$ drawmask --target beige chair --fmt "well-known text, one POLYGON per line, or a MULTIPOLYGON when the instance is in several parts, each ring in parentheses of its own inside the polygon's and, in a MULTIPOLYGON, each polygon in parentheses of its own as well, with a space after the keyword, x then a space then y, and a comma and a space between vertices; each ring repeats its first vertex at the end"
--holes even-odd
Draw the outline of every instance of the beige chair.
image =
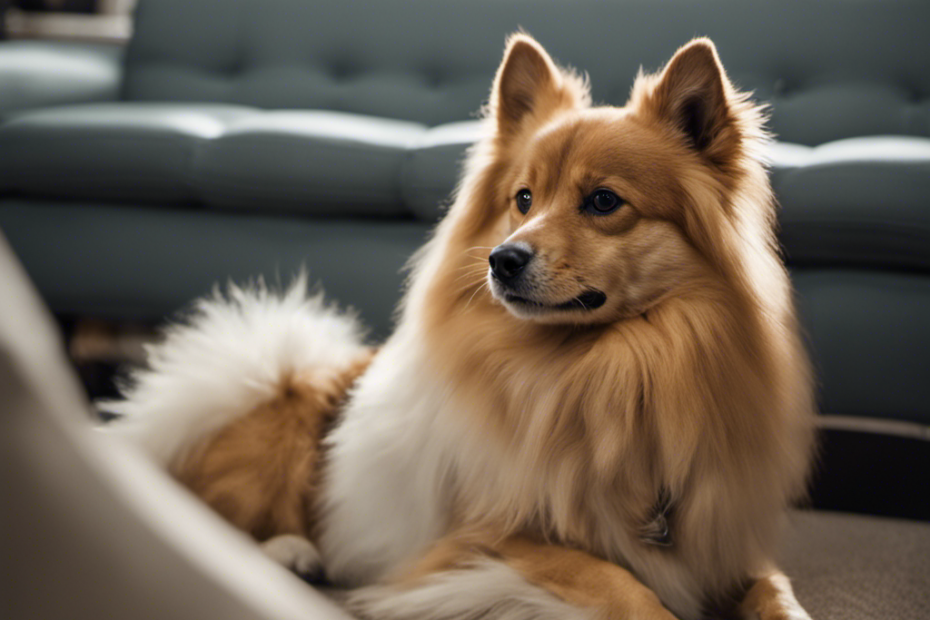
POLYGON ((203 507, 139 453, 94 430, 89 407, 67 365, 59 334, 4 239, 0 236, 0 542, 0 618, 7 620, 299 620, 339 620, 349 618, 337 606, 293 575, 264 557, 255 545, 203 507))
MULTIPOLYGON (((248 539, 225 524, 134 450, 94 431, 89 407, 67 365, 58 332, 4 240, 0 236, 0 542, 0 618, 12 620, 238 620, 345 619, 349 617, 323 595, 265 558, 248 539)), ((793 579, 798 597, 816 620, 916 620, 930 617, 930 525, 835 514, 799 512, 794 517, 782 564, 793 579)))

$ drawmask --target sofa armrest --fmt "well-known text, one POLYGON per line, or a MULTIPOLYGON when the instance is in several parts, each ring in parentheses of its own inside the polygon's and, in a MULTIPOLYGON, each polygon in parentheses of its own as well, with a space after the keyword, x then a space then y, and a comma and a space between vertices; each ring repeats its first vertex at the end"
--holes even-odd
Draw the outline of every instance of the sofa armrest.
POLYGON ((117 45, 85 44, 53 42, 19 41, 0 42, 0 121, 8 118, 18 112, 36 108, 74 103, 115 100, 119 95, 122 76, 123 47, 117 45))

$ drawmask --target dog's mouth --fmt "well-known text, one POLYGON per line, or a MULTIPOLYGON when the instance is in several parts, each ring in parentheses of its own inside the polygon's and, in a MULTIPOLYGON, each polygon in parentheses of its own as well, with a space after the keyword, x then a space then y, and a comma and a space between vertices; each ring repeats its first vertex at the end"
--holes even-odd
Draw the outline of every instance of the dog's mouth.
POLYGON ((549 304, 508 293, 504 295, 504 300, 508 303, 519 306, 544 310, 569 310, 592 311, 603 306, 607 298, 603 292, 595 290, 590 290, 568 301, 557 304, 549 304))

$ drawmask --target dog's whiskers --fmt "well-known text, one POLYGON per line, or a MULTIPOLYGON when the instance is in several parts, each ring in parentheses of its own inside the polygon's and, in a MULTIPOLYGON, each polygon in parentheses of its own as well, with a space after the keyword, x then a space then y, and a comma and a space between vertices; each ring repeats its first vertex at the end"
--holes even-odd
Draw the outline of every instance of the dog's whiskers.
POLYGON ((463 251, 463 254, 471 258, 479 259, 485 262, 488 258, 489 251, 493 250, 495 248, 484 246, 474 246, 463 251), (488 252, 482 252, 486 249, 488 252), (475 253, 477 250, 477 254, 475 253))
POLYGON ((474 287, 481 285, 482 283, 486 285, 487 284, 486 280, 482 276, 482 278, 467 282, 462 286, 459 287, 455 294, 460 295, 467 293, 468 290, 474 287))
POLYGON ((466 274, 473 273, 483 273, 488 270, 488 266, 481 264, 483 265, 470 265, 462 267, 455 271, 463 271, 467 269, 466 274))
POLYGON ((478 277, 467 281, 457 286, 456 294, 461 294, 482 283, 483 279, 482 277, 478 277))
POLYGON ((485 289, 489 289, 488 282, 485 280, 482 285, 477 288, 472 294, 468 301, 466 303, 462 310, 463 314, 467 310, 473 300, 478 293, 485 289))
POLYGON ((470 268, 476 268, 487 269, 488 265, 485 261, 480 261, 476 263, 470 263, 457 268, 456 267, 456 271, 459 271, 470 268))

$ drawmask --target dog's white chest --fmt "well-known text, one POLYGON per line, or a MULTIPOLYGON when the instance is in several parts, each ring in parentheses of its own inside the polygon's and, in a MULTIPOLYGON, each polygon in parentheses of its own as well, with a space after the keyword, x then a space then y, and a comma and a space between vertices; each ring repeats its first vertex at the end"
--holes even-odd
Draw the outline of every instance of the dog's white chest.
POLYGON ((447 515, 445 510, 450 474, 450 456, 437 429, 436 413, 442 402, 437 385, 424 375, 424 367, 414 359, 415 348, 395 337, 379 354, 372 366, 360 382, 344 414, 343 420, 328 439, 328 459, 323 491, 319 544, 328 576, 336 582, 354 586, 370 583, 397 565, 415 556, 444 532, 447 515))

